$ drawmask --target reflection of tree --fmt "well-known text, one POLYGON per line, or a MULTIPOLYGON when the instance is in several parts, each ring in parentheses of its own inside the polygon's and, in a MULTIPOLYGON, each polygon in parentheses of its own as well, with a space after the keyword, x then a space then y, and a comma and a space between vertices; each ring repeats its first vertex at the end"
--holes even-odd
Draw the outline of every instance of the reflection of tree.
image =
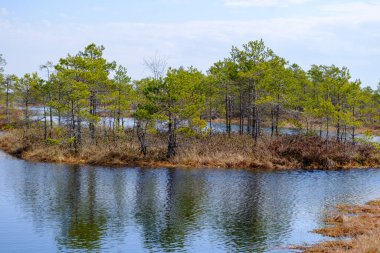
POLYGON ((294 182, 285 174, 267 173, 252 174, 247 172, 227 171, 195 171, 162 169, 158 170, 131 169, 125 170, 113 170, 73 166, 41 165, 29 165, 26 170, 18 170, 19 176, 13 179, 17 194, 17 199, 21 200, 24 211, 28 213, 39 228, 53 228, 59 250, 78 250, 99 251, 126 243, 140 246, 148 250, 170 252, 192 249, 191 243, 205 237, 209 246, 221 247, 221 251, 240 252, 258 252, 267 250, 267 245, 279 241, 288 229, 295 211, 288 199, 295 199, 294 182))
POLYGON ((106 222, 105 217, 100 217, 97 219, 88 219, 85 217, 75 217, 69 225, 69 230, 66 238, 64 238, 65 240, 58 241, 69 248, 80 249, 92 249, 99 248, 100 244, 99 242, 103 234, 103 228, 106 222))
POLYGON ((138 180, 138 188, 136 217, 136 221, 142 226, 145 246, 150 249, 156 248, 168 252, 176 251, 185 248, 185 243, 188 236, 197 229, 196 219, 202 212, 200 203, 203 198, 204 192, 204 183, 202 179, 198 177, 192 177, 191 174, 187 174, 176 170, 166 170, 166 185, 151 179, 152 173, 144 171, 142 171, 138 180))
POLYGON ((60 248, 81 249, 97 249, 101 245, 100 240, 104 237, 107 220, 105 210, 98 205, 97 191, 96 172, 93 168, 87 169, 76 166, 64 167, 57 167, 53 165, 28 165, 31 167, 25 168, 21 177, 18 177, 16 182, 18 195, 22 199, 22 204, 32 215, 34 221, 39 227, 43 227, 46 223, 50 222, 49 226, 53 225, 59 228, 56 238, 60 248))
POLYGON ((267 238, 267 234, 265 228, 266 225, 263 219, 263 215, 260 211, 260 203, 259 198, 261 189, 260 179, 256 177, 250 178, 246 176, 240 176, 237 183, 230 182, 226 182, 220 190, 221 196, 217 196, 222 200, 217 214, 219 222, 217 225, 223 235, 223 240, 229 250, 240 252, 255 252, 264 250, 264 243, 267 238))
POLYGON ((260 173, 238 172, 234 174, 227 172, 221 172, 221 177, 211 183, 212 187, 209 191, 210 193, 208 202, 213 204, 212 212, 213 220, 218 222, 213 225, 216 229, 218 236, 217 241, 223 241, 228 251, 247 252, 260 252, 268 250, 268 244, 280 244, 284 234, 289 231, 292 220, 293 207, 289 204, 292 197, 288 195, 291 191, 292 185, 285 180, 276 180, 279 176, 275 175, 268 180, 269 173, 260 173), (229 180, 225 181, 228 176, 229 180))
POLYGON ((93 169, 85 170, 80 170, 80 168, 75 167, 70 170, 70 174, 65 193, 63 193, 68 195, 64 198, 68 200, 65 211, 71 214, 67 222, 64 222, 61 227, 62 231, 62 236, 58 238, 57 237, 58 243, 68 248, 79 249, 95 249, 99 248, 101 239, 105 232, 106 218, 101 211, 97 210, 96 201, 96 181, 95 172, 93 169), (81 174, 87 172, 86 178, 87 186, 81 179, 81 174), (87 188, 87 191, 81 191, 81 188, 87 188))
POLYGON ((110 188, 104 190, 105 194, 107 194, 107 206, 106 204, 107 211, 112 217, 113 232, 125 236, 127 231, 125 229, 131 219, 135 203, 135 194, 136 174, 137 174, 135 170, 131 170, 125 171, 118 169, 109 171, 109 175, 106 176, 110 182, 110 188))

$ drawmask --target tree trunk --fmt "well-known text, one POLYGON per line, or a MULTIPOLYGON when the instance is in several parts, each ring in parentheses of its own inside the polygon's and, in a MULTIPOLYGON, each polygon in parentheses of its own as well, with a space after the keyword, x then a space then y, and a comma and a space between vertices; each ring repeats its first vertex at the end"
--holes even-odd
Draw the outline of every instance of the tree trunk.
POLYGON ((249 88, 248 96, 247 107, 248 107, 247 112, 247 134, 252 135, 253 131, 253 121, 252 117, 254 113, 253 106, 253 101, 252 103, 253 95, 253 89, 250 83, 249 88))
POLYGON ((6 120, 7 124, 10 124, 10 119, 9 102, 10 88, 10 84, 11 80, 9 79, 8 78, 6 85, 6 120))
POLYGON ((279 122, 280 105, 280 95, 278 92, 277 99, 276 111, 275 116, 276 116, 275 119, 275 131, 277 137, 279 134, 278 128, 279 122))
POLYGON ((355 146, 355 107, 353 107, 352 110, 353 121, 352 126, 352 141, 355 146))
MULTIPOLYGON (((73 142, 72 143, 74 148, 74 152, 77 152, 78 150, 77 140, 76 131, 75 110, 74 105, 74 101, 71 101, 71 124, 70 137, 73 138, 73 142)), ((71 147, 71 142, 70 145, 71 147)))
POLYGON ((25 119, 27 128, 29 128, 30 124, 29 126, 29 92, 27 92, 25 100, 25 119))
MULTIPOLYGON (((337 123, 337 129, 336 136, 337 134, 336 138, 338 142, 340 139, 340 131, 341 133, 340 128, 340 116, 338 116, 337 123)), ((339 112, 338 113, 339 115, 339 112)))
POLYGON ((271 135, 273 138, 275 126, 274 119, 274 109, 272 106, 271 111, 271 135))
POLYGON ((228 136, 230 136, 231 128, 230 130, 229 119, 230 118, 229 111, 229 94, 228 85, 226 82, 225 87, 225 111, 226 111, 225 115, 226 119, 225 118, 226 130, 226 134, 227 132, 228 136))
POLYGON ((329 137, 329 117, 327 117, 326 120, 326 138, 328 141, 329 137))
MULTIPOLYGON (((49 134, 49 138, 52 138, 53 122, 53 115, 51 106, 49 106, 49 117, 50 125, 49 134)), ((48 100, 51 101, 51 94, 49 91, 48 95, 49 93, 48 97, 48 100)), ((46 119, 45 120, 46 122, 46 119)))
POLYGON ((118 131, 120 127, 121 113, 121 90, 119 86, 118 91, 118 103, 117 118, 117 125, 118 131))
POLYGON ((167 158, 170 159, 176 156, 176 145, 177 147, 176 139, 176 121, 173 122, 173 118, 172 120, 170 115, 169 117, 168 130, 168 141, 167 154, 167 158))
MULTIPOLYGON (((58 96, 58 100, 61 105, 62 100, 61 97, 62 97, 61 90, 61 85, 59 82, 58 86, 59 84, 58 96)), ((61 108, 57 107, 59 108, 58 111, 58 125, 61 126, 61 108)))
POLYGON ((256 142, 257 142, 259 134, 259 128, 260 130, 259 121, 260 121, 259 117, 259 113, 257 103, 256 105, 257 100, 256 81, 255 79, 252 91, 253 92, 252 97, 252 113, 253 111, 252 120, 252 136, 255 141, 256 142))
POLYGON ((42 103, 44 103, 43 107, 44 119, 44 139, 46 142, 47 138, 47 115, 46 110, 45 101, 42 103))
POLYGON ((81 118, 79 117, 77 117, 77 133, 76 137, 77 141, 77 145, 76 152, 78 152, 79 148, 80 146, 81 148, 82 142, 82 135, 81 122, 81 118))
POLYGON ((210 135, 211 135, 213 131, 212 124, 212 105, 211 96, 209 99, 209 111, 208 115, 209 121, 209 131, 210 135))
POLYGON ((144 156, 144 158, 147 154, 147 151, 146 136, 147 123, 143 126, 140 120, 138 120, 137 123, 136 132, 137 130, 137 135, 140 145, 140 151, 144 156))
MULTIPOLYGON (((90 101, 90 111, 89 111, 91 116, 95 117, 96 115, 96 100, 95 93, 93 92, 91 92, 90 101)), ((94 141, 95 139, 95 125, 93 121, 93 119, 92 118, 89 124, 90 135, 91 141, 94 141)))

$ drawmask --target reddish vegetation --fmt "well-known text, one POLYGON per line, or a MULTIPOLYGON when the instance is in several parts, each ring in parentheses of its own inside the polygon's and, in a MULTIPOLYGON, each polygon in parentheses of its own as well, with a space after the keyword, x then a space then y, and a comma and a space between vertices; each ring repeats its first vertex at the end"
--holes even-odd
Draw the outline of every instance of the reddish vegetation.
POLYGON ((21 122, 22 114, 24 113, 20 110, 12 109, 9 111, 9 119, 10 123, 7 123, 6 109, 4 108, 0 105, 0 129, 4 130, 9 129, 13 129, 18 124, 15 122, 21 122))

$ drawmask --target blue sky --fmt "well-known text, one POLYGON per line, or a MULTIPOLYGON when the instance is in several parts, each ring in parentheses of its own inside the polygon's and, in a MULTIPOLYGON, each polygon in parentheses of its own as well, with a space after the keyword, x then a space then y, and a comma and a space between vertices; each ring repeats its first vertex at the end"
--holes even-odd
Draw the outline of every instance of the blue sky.
POLYGON ((275 0, 123 0, 67 0, 35 1, 19 0, 0 0, 0 52, 8 62, 6 72, 20 74, 38 70, 38 66, 48 60, 55 62, 69 53, 74 54, 92 42, 106 46, 105 56, 127 67, 131 76, 136 79, 146 76, 148 72, 143 65, 144 59, 158 55, 166 59, 169 65, 174 67, 192 65, 204 71, 215 61, 227 57, 232 45, 239 46, 251 40, 264 39, 265 43, 279 55, 308 69, 311 64, 332 64, 349 67, 353 78, 360 78, 365 86, 369 85, 375 88, 380 79, 380 1, 275 0))

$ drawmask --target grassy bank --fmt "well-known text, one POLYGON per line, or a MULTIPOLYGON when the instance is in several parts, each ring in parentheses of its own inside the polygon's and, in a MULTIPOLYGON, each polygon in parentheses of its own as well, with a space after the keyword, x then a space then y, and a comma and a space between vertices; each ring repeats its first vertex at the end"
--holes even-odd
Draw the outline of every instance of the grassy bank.
POLYGON ((133 132, 123 132, 115 136, 110 135, 98 136, 95 142, 84 142, 78 152, 73 152, 68 141, 44 141, 37 129, 23 130, 19 129, 10 131, 0 137, 0 148, 10 154, 26 160, 34 161, 112 166, 173 167, 218 168, 237 168, 279 170, 300 168, 311 169, 326 169, 368 167, 380 167, 380 154, 372 145, 344 143, 333 140, 327 141, 316 136, 285 136, 273 138, 269 136, 263 136, 256 145, 250 136, 233 135, 229 137, 223 134, 196 138, 187 138, 179 148, 176 157, 170 160, 166 159, 166 143, 165 136, 151 135, 147 141, 151 144, 145 157, 140 154, 138 141, 133 132))
POLYGON ((376 253, 380 252, 380 200, 372 201, 362 206, 348 206, 346 205, 338 206, 335 214, 329 216, 325 220, 327 227, 315 231, 315 232, 323 235, 332 237, 337 239, 333 241, 324 242, 310 247, 302 248, 306 253, 341 253, 345 252, 350 253, 376 253))

